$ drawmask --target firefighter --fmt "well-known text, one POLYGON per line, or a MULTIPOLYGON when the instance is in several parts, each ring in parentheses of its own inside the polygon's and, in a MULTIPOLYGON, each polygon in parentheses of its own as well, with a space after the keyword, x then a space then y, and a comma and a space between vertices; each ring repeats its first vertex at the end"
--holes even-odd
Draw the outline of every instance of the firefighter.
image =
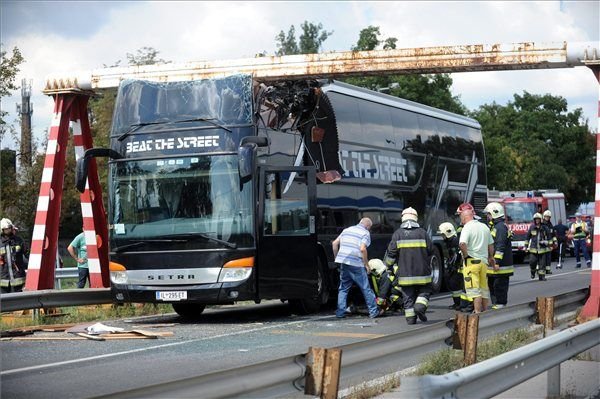
POLYGON ((505 222, 505 215, 503 206, 497 202, 490 202, 484 210, 492 224, 491 233, 494 240, 494 257, 495 261, 498 266, 497 270, 488 266, 487 271, 488 284, 490 291, 492 305, 492 309, 499 309, 505 307, 507 303, 509 284, 509 279, 514 273, 514 269, 512 249, 512 233, 505 222))
POLYGON ((376 302, 379 307, 385 311, 389 309, 396 310, 402 310, 402 295, 400 287, 393 285, 395 278, 393 271, 388 269, 381 259, 371 259, 368 263, 370 268, 370 272, 369 274, 371 286, 376 295, 376 302))
POLYGON ((546 257, 546 267, 545 265, 546 274, 552 274, 551 265, 552 254, 552 250, 557 247, 557 240, 556 235, 553 224, 552 225, 551 220, 552 214, 550 210, 546 210, 543 214, 543 218, 542 222, 548 229, 550 235, 549 238, 549 244, 547 248, 546 257))
POLYGON ((26 250, 24 242, 22 238, 16 235, 16 230, 12 222, 7 217, 0 220, 1 235, 0 246, 0 283, 1 293, 21 292, 25 281, 27 263, 26 250))
POLYGON ((430 260, 433 250, 431 239, 425 230, 419 226, 417 211, 410 207, 403 210, 402 215, 402 225, 393 234, 385 255, 385 262, 388 269, 396 267, 395 279, 393 285, 401 287, 406 320, 408 324, 415 324, 417 317, 423 322, 427 321, 426 312, 430 296, 432 292, 432 272, 430 260))
POLYGON ((546 281, 546 271, 545 266, 547 249, 549 242, 549 232, 546 226, 542 222, 542 215, 536 212, 533 216, 533 223, 531 224, 527 234, 527 251, 529 254, 529 260, 531 276, 531 279, 535 279, 536 273, 536 269, 540 281, 546 281))
MULTIPOLYGON (((464 262, 460 265, 459 272, 463 278, 462 285, 463 288, 460 297, 460 310, 465 313, 471 314, 474 310, 473 298, 472 298, 466 294, 466 290, 464 284, 463 266, 464 262)), ((461 232, 464 226, 460 224, 456 229, 457 237, 460 237, 461 232)), ((460 247, 459 250, 460 252, 460 247)), ((462 258, 462 253, 461 256, 462 258)))
POLYGON ((459 241, 457 233, 451 222, 444 222, 439 226, 439 230, 444 238, 445 245, 448 251, 448 257, 446 261, 444 281, 451 292, 453 303, 450 307, 450 309, 459 310, 461 309, 461 297, 464 292, 464 281, 462 273, 462 259, 459 246, 459 241))
POLYGON ((570 234, 572 237, 574 246, 574 250, 576 258, 576 268, 581 268, 580 248, 582 252, 585 259, 587 267, 591 267, 591 261, 590 256, 588 252, 587 245, 587 238, 589 234, 586 222, 581 219, 581 213, 575 213, 576 221, 570 226, 570 234))

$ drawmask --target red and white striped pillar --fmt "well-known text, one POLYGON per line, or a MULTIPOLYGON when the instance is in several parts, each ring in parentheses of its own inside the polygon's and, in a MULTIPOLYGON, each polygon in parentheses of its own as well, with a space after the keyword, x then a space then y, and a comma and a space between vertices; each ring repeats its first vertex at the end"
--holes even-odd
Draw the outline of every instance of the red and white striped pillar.
MULTIPOLYGON (((109 287, 107 226, 106 218, 101 195, 97 194, 101 192, 95 159, 92 159, 88 169, 88 177, 86 181, 85 190, 80 196, 83 221, 83 229, 86 242, 90 280, 90 287, 95 288, 109 287)), ((73 107, 72 122, 74 146, 76 160, 82 158, 86 150, 93 147, 87 112, 88 96, 80 96, 73 107)))
POLYGON ((31 290, 50 289, 54 288, 54 271, 57 251, 58 231, 60 215, 68 137, 68 133, 70 121, 69 112, 74 99, 72 96, 59 96, 55 98, 54 114, 51 123, 46 153, 40 187, 38 203, 32 238, 28 269, 26 279, 25 290, 31 290))
POLYGON ((598 126, 596 136, 596 144, 597 148, 596 157, 596 174, 595 197, 594 234, 591 279, 590 295, 583 308, 578 318, 578 322, 583 322, 600 317, 600 65, 596 66, 590 67, 594 73, 599 83, 598 120, 598 126))

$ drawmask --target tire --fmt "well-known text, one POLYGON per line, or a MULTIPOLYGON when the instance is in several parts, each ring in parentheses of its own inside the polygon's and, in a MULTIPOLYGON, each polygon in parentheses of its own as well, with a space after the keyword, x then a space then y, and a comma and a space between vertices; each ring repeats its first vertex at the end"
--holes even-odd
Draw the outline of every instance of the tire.
POLYGON ((432 286, 433 293, 439 293, 443 285, 443 273, 442 266, 443 268, 442 258, 439 250, 437 246, 434 246, 433 250, 433 254, 430 259, 430 263, 432 271, 433 279, 431 284, 432 286))
POLYGON ((206 305, 193 303, 172 303, 172 307, 177 314, 183 318, 187 319, 191 319, 191 320, 199 318, 202 313, 205 309, 206 305))
POLYGON ((317 287, 318 287, 316 296, 311 298, 294 299, 290 299, 289 303, 292 313, 299 315, 304 315, 316 313, 320 310, 321 306, 326 304, 329 300, 329 288, 325 277, 321 259, 318 257, 317 266, 318 270, 317 287))

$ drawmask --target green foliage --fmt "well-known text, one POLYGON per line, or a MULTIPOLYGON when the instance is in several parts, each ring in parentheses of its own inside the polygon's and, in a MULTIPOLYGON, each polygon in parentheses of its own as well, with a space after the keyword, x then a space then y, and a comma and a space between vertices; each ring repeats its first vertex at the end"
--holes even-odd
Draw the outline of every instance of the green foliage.
POLYGON ((128 64, 134 66, 146 65, 161 64, 170 63, 170 61, 166 61, 163 59, 157 57, 160 52, 152 47, 144 47, 137 49, 135 54, 130 53, 126 53, 126 56, 128 64))
MULTIPOLYGON (((17 47, 13 47, 11 57, 6 57, 6 51, 0 46, 0 98, 10 95, 10 92, 19 88, 14 82, 19 70, 19 65, 24 62, 24 58, 22 56, 20 51, 17 47)), ((0 108, 0 141, 6 132, 6 123, 4 118, 8 113, 0 108)))
MULTIPOLYGON (((453 96, 451 92, 452 80, 449 74, 425 75, 411 74, 413 75, 400 75, 357 77, 342 79, 348 83, 373 90, 382 91, 394 96, 460 114, 465 115, 467 111, 466 107, 462 104, 458 96, 453 96)), ((357 44, 351 47, 353 51, 367 51, 374 50, 384 42, 383 48, 387 50, 396 49, 397 38, 391 37, 381 40, 379 26, 370 26, 361 30, 357 44)))
POLYGON ((563 97, 549 95, 535 95, 524 91, 522 95, 515 94, 513 100, 503 107, 495 103, 482 105, 470 114, 482 124, 488 167, 488 186, 500 190, 557 189, 566 194, 568 210, 574 211, 580 203, 592 201, 594 196, 595 150, 595 139, 590 131, 587 121, 582 121, 582 109, 577 109, 568 113, 567 102, 563 97))
POLYGON ((324 41, 333 34, 333 31, 324 31, 321 23, 315 24, 305 21, 301 25, 302 32, 297 42, 296 38, 294 25, 290 26, 287 36, 283 30, 275 37, 276 43, 278 49, 276 55, 313 54, 318 53, 324 41))

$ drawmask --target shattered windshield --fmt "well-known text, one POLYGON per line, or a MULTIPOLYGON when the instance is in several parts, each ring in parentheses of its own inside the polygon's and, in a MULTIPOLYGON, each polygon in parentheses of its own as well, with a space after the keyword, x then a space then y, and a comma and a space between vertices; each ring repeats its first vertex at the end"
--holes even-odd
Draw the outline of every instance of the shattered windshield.
POLYGON ((112 136, 120 135, 130 130, 132 125, 141 125, 157 123, 165 123, 191 119, 208 119, 222 125, 246 125, 252 123, 252 81, 250 75, 243 75, 239 74, 219 79, 210 79, 182 82, 170 82, 166 83, 137 80, 126 80, 121 83, 117 96, 113 121, 112 136))
MULTIPOLYGON (((251 185, 247 184, 240 190, 236 155, 214 155, 122 162, 111 165, 112 178, 110 216, 110 237, 112 250, 139 241, 147 242, 154 249, 160 246, 163 241, 175 249, 223 248, 224 244, 233 247, 249 247, 253 245, 251 185), (203 237, 207 239, 189 239, 203 237)), ((135 246, 135 250, 149 250, 148 246, 135 246)))

